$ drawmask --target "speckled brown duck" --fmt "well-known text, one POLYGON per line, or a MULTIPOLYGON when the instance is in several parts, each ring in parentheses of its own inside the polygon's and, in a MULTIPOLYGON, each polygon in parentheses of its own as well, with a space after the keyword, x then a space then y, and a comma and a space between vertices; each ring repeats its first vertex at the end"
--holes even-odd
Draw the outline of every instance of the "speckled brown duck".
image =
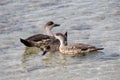
MULTIPOLYGON (((51 42, 49 42, 49 44, 40 49, 44 52, 43 53, 42 55, 45 55, 47 52, 54 53, 57 51, 59 51, 60 42, 57 38, 56 40, 51 40, 51 42)), ((67 31, 63 36, 65 40, 64 43, 66 46, 67 44, 67 31)))
MULTIPOLYGON (((25 39, 20 39, 20 40, 25 46, 30 47, 39 47, 43 45, 46 45, 55 40, 56 42, 56 40, 51 30, 55 27, 60 26, 60 24, 56 24, 52 21, 50 21, 46 23, 44 29, 45 27, 45 30, 47 34, 48 35, 42 34, 37 34, 29 37, 25 39)), ((58 42, 60 41, 58 40, 57 40, 58 42)))
MULTIPOLYGON (((65 39, 63 34, 62 33, 58 33, 54 36, 60 41, 59 51, 63 54, 68 55, 75 55, 88 53, 100 50, 103 50, 103 48, 98 48, 94 46, 86 44, 78 43, 69 45, 65 45, 65 39)), ((45 51, 43 53, 44 56, 47 52, 48 49, 48 51, 52 50, 52 47, 51 46, 47 46, 49 47, 46 47, 46 49, 43 49, 47 51, 45 51)))

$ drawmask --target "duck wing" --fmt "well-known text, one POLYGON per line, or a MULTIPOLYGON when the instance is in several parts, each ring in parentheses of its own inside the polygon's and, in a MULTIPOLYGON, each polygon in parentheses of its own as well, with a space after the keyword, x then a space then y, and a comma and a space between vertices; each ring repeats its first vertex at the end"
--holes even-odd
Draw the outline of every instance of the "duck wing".
POLYGON ((37 34, 32 36, 31 36, 26 39, 27 40, 32 41, 36 41, 34 42, 40 41, 46 39, 50 39, 51 37, 47 35, 41 34, 37 34))
POLYGON ((42 34, 37 34, 32 36, 31 36, 26 39, 24 39, 20 38, 20 42, 22 42, 25 46, 29 47, 33 47, 34 46, 35 47, 36 45, 36 47, 49 42, 49 40, 54 39, 54 37, 52 36, 50 36, 42 34))
POLYGON ((97 48, 94 46, 86 44, 78 43, 76 44, 71 45, 67 48, 71 49, 78 50, 78 49, 84 51, 90 50, 91 51, 103 50, 105 48, 97 48))

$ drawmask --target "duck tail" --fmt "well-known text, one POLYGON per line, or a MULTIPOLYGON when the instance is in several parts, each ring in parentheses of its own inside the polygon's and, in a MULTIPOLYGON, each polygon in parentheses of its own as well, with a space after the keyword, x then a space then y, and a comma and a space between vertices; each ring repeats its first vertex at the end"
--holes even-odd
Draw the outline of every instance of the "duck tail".
POLYGON ((68 34, 66 31, 64 34, 67 38, 68 34))
POLYGON ((24 44, 24 45, 28 47, 32 47, 33 46, 31 42, 27 40, 20 38, 20 42, 24 44))
POLYGON ((103 50, 105 48, 97 48, 97 50, 103 50))
POLYGON ((67 40, 68 36, 68 33, 66 32, 64 33, 65 41, 65 45, 67 45, 67 41, 69 40, 67 40))

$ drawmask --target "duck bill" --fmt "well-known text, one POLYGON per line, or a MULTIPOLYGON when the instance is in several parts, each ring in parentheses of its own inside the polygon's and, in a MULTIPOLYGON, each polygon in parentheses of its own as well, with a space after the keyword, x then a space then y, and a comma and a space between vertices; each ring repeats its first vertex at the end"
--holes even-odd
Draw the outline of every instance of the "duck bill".
POLYGON ((43 51, 42 56, 44 56, 47 52, 48 51, 43 51))
POLYGON ((60 26, 60 24, 55 24, 52 26, 56 27, 60 26))

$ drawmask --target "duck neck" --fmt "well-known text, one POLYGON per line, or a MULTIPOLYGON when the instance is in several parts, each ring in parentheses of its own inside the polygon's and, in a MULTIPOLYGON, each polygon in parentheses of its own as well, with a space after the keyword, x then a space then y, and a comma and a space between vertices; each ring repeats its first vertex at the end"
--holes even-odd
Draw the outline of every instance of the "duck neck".
POLYGON ((51 30, 52 29, 46 28, 45 28, 47 35, 52 36, 54 36, 51 30))
POLYGON ((63 39, 59 39, 60 41, 60 48, 65 47, 65 43, 64 38, 63 39))

